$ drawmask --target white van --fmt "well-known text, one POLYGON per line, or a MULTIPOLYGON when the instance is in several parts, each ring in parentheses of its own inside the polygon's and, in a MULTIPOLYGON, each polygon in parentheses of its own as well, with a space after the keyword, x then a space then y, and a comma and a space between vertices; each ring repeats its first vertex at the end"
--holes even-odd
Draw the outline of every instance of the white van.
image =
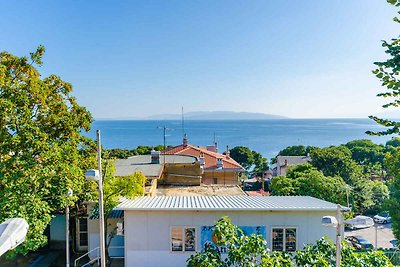
POLYGON ((367 216, 365 216, 359 215, 352 219, 346 220, 344 221, 345 225, 345 227, 353 230, 356 229, 366 228, 370 227, 374 225, 374 223, 373 219, 367 216))

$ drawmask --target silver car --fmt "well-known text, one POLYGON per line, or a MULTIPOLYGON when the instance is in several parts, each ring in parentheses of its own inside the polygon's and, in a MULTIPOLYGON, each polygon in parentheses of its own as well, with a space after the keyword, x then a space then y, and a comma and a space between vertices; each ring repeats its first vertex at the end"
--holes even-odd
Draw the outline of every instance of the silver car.
POLYGON ((391 222, 391 218, 388 212, 383 212, 379 214, 374 216, 373 218, 374 222, 384 224, 391 222))

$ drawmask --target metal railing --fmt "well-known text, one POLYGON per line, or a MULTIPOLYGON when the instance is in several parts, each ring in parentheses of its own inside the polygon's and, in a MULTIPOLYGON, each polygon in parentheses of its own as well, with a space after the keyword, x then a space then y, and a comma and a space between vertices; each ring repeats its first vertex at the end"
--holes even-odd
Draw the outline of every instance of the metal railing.
MULTIPOLYGON (((74 267, 77 267, 78 266, 78 262, 83 258, 96 251, 97 252, 97 256, 94 258, 98 261, 100 259, 99 252, 99 247, 97 247, 93 249, 84 254, 76 259, 75 259, 74 263, 74 267)), ((85 265, 87 265, 86 263, 85 265)))
MULTIPOLYGON (((93 249, 84 254, 76 259, 75 259, 74 263, 74 267, 85 267, 90 265, 94 263, 95 262, 97 262, 97 266, 100 266, 100 257, 101 259, 99 247, 97 247, 93 249), (88 256, 90 260, 90 254, 94 254, 94 258, 84 264, 80 266, 78 265, 79 261, 83 259, 84 257, 88 256)), ((122 249, 123 253, 124 247, 125 246, 110 246, 108 249, 109 251, 115 249, 122 249)), ((110 256, 111 259, 122 259, 124 258, 124 254, 122 253, 120 254, 123 256, 110 256)))

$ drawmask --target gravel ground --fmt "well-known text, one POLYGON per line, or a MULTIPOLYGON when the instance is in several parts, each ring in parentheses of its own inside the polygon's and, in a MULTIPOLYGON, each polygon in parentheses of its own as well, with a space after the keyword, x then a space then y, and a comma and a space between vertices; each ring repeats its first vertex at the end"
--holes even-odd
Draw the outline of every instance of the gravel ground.
MULTIPOLYGON (((395 243, 395 238, 392 231, 392 227, 391 223, 387 224, 375 224, 378 226, 377 233, 378 238, 377 242, 378 248, 393 248, 395 243)), ((376 232, 376 227, 374 226, 369 228, 354 230, 345 230, 345 236, 351 236, 360 235, 364 237, 372 243, 375 248, 376 232)))

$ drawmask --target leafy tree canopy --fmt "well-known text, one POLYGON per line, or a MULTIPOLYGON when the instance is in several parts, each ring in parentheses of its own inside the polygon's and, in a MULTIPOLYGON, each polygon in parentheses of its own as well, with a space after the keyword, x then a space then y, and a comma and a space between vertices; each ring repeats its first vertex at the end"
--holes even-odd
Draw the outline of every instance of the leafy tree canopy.
MULTIPOLYGON (((386 98, 390 101, 382 107, 386 108, 391 107, 400 107, 400 37, 391 39, 390 41, 382 41, 382 47, 384 47, 387 58, 385 61, 377 62, 373 63, 378 67, 372 72, 380 81, 382 86, 386 90, 383 92, 378 94, 377 96, 386 98)), ((400 154, 397 147, 386 155, 385 162, 391 173, 394 177, 390 185, 391 190, 390 194, 390 198, 387 203, 393 222, 393 232, 398 240, 400 237, 400 165, 400 154)), ((386 130, 377 132, 369 131, 366 133, 373 135, 379 135, 400 134, 400 122, 379 118, 375 116, 371 116, 369 117, 382 126, 386 127, 386 130)), ((391 146, 398 147, 398 139, 399 138, 388 141, 389 147, 391 146)), ((400 0, 387 0, 387 2, 397 7, 400 6, 400 0)), ((400 23, 399 17, 393 19, 396 23, 400 23)), ((400 15, 400 10, 396 12, 400 15)))
POLYGON ((247 171, 251 171, 253 174, 257 174, 260 175, 267 170, 268 170, 268 164, 267 159, 263 157, 259 152, 253 151, 247 147, 242 146, 238 146, 233 148, 230 150, 230 157, 231 157, 244 167, 247 171))
POLYGON ((303 165, 298 165, 288 171, 287 176, 279 176, 272 179, 271 186, 271 195, 296 195, 311 196, 335 203, 346 204, 346 198, 345 183, 341 177, 327 177, 309 164, 301 164, 303 165))
POLYGON ((384 154, 384 147, 381 145, 377 145, 370 140, 364 139, 362 140, 356 140, 348 142, 345 146, 350 150, 352 155, 352 159, 359 164, 368 165, 372 165, 376 163, 383 164, 384 154))
POLYGON ((397 240, 400 240, 400 148, 396 148, 396 152, 392 154, 387 154, 385 158, 385 163, 394 177, 393 178, 389 185, 390 189, 390 197, 386 203, 390 214, 392 218, 392 222, 393 232, 397 240))
POLYGON ((141 155, 149 155, 152 149, 156 150, 157 151, 161 151, 165 150, 163 145, 158 145, 156 146, 139 146, 135 149, 122 149, 118 148, 108 149, 106 150, 107 154, 108 152, 109 158, 118 159, 125 159, 132 156, 141 155))
POLYGON ((309 153, 312 152, 310 151, 316 147, 310 146, 296 145, 294 146, 289 146, 279 152, 278 155, 285 156, 305 156, 309 153))
POLYGON ((90 113, 83 107, 79 106, 75 98, 71 96, 72 86, 55 75, 42 78, 36 67, 40 67, 45 50, 43 46, 39 46, 37 50, 28 57, 18 57, 6 52, 0 52, 0 221, 14 217, 23 217, 28 221, 29 229, 26 242, 17 248, 18 252, 25 253, 30 250, 35 250, 46 243, 46 237, 42 234, 50 221, 52 212, 63 210, 67 203, 71 204, 86 197, 83 193, 90 191, 90 183, 86 182, 83 170, 95 164, 94 150, 92 142, 82 136, 80 132, 89 131, 92 120, 90 113), (66 194, 69 188, 74 191, 73 199, 67 199, 66 194))
MULTIPOLYGON (((280 266, 285 267, 293 267, 297 266, 302 267, 316 266, 333 267, 336 265, 335 258, 336 252, 336 248, 331 239, 323 238, 316 241, 316 244, 306 244, 303 250, 297 250, 293 256, 285 252, 273 251, 271 254, 266 247, 266 240, 260 235, 254 235, 248 236, 244 235, 240 228, 233 224, 228 217, 223 217, 218 220, 213 228, 216 241, 215 246, 207 246, 204 252, 198 252, 190 257, 187 261, 187 267, 228 267, 232 266, 249 267, 259 266, 270 267, 280 266), (220 250, 217 249, 216 245, 221 245, 229 247, 226 257, 222 257, 220 250)), ((393 265, 385 254, 381 251, 371 251, 364 253, 357 253, 345 242, 343 242, 341 252, 342 266, 365 267, 375 266, 376 267, 392 267, 393 265)))
POLYGON ((322 172, 327 176, 339 176, 343 178, 346 182, 351 184, 353 179, 354 179, 362 175, 362 170, 360 166, 352 159, 352 155, 351 150, 344 146, 330 146, 332 147, 320 148, 316 148, 311 151, 311 160, 312 165, 322 172))

